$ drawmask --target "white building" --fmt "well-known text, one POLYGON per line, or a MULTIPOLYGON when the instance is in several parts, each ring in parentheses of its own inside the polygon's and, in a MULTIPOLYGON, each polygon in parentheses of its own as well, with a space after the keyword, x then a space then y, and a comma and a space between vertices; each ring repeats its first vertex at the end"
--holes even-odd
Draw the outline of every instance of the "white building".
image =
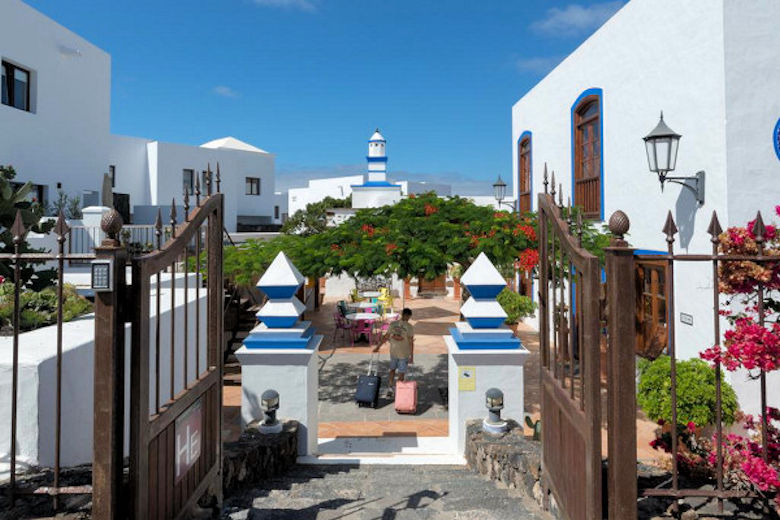
POLYGON ((308 187, 298 188, 292 188, 288 190, 288 201, 289 214, 293 215, 299 210, 305 209, 308 204, 319 202, 328 197, 336 199, 344 199, 348 197, 352 194, 352 185, 363 182, 363 175, 351 175, 353 176, 336 177, 308 180, 308 187))
POLYGON ((447 197, 451 196, 452 189, 450 185, 442 183, 435 183, 424 181, 412 181, 402 180, 395 183, 401 186, 401 193, 403 197, 405 197, 411 194, 417 195, 429 192, 434 192, 441 197, 447 197))
POLYGON ((225 222, 228 230, 235 230, 238 225, 271 225, 281 223, 281 217, 274 218, 274 155, 230 137, 195 146, 167 143, 148 139, 111 135, 110 129, 111 58, 107 53, 18 0, 0 0, 0 14, 4 27, 0 34, 0 59, 2 63, 2 102, 0 112, 0 163, 14 165, 19 182, 32 181, 36 186, 36 197, 45 202, 56 199, 58 190, 82 198, 84 205, 99 204, 103 174, 109 173, 114 180, 114 193, 128 204, 134 223, 147 223, 158 206, 169 207, 174 198, 181 205, 184 188, 193 186, 194 178, 210 164, 213 171, 219 161, 225 198, 225 222))
POLYGON ((493 195, 464 195, 461 197, 469 200, 479 206, 485 206, 490 207, 496 210, 512 211, 515 206, 515 200, 512 198, 503 199, 501 204, 499 204, 493 195))
MULTIPOLYGON (((411 194, 419 194, 433 191, 442 197, 451 196, 451 186, 447 184, 405 180, 393 182, 387 180, 387 170, 386 140, 377 129, 368 142, 367 173, 349 176, 308 180, 308 187, 288 189, 289 214, 294 215, 296 211, 305 209, 308 204, 319 202, 327 197, 342 199, 352 196, 352 209, 379 207, 393 203, 411 194)), ((341 210, 328 219, 334 224, 350 217, 353 212, 341 210)))
MULTIPOLYGON (((545 162, 563 187, 564 201, 569 196, 596 221, 606 221, 615 210, 623 209, 631 219, 629 242, 641 250, 666 251, 665 236, 660 232, 670 209, 679 229, 675 246, 680 252, 709 253, 712 247, 707 230, 713 210, 717 210, 722 226, 744 225, 760 210, 770 221, 780 200, 780 142, 777 135, 780 112, 780 3, 774 0, 631 0, 616 14, 512 107, 514 194, 522 209, 536 209, 535 193, 541 192, 545 162), (704 204, 698 204, 692 190, 668 183, 662 191, 657 175, 650 172, 642 138, 656 126, 661 110, 669 126, 682 135, 676 169, 671 175, 688 176, 705 171, 704 204)), ((713 344, 711 268, 679 263, 675 267, 676 346, 680 357, 692 357, 713 344)), ((744 398, 744 377, 732 375, 743 405, 754 410, 744 398)))

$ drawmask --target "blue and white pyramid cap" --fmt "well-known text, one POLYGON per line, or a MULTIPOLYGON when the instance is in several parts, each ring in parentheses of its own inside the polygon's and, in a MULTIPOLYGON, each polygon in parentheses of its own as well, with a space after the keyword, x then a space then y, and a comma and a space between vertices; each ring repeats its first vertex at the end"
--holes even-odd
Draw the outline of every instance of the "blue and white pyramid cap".
POLYGON ((461 283, 466 286, 472 297, 477 300, 491 300, 497 297, 500 292, 506 287, 506 281, 483 251, 461 277, 461 283))
POLYGON ((470 297, 459 310, 471 327, 475 329, 500 327, 508 316, 497 300, 476 300, 474 297, 470 297))
POLYGON ((290 299, 282 300, 269 300, 260 310, 256 315, 259 320, 264 323, 270 328, 286 328, 293 327, 298 321, 301 315, 306 309, 305 305, 296 297, 292 296, 290 299))
POLYGON ((261 289, 270 299, 288 299, 293 297, 298 289, 306 279, 298 270, 282 250, 278 254, 257 283, 257 287, 261 289))
POLYGON ((471 297, 463 304, 460 310, 466 322, 458 322, 455 327, 450 329, 452 337, 460 350, 517 350, 523 348, 520 341, 504 323, 507 318, 507 314, 495 297, 506 287, 506 282, 500 273, 485 254, 481 253, 470 267, 464 274, 461 280, 471 293, 471 297))

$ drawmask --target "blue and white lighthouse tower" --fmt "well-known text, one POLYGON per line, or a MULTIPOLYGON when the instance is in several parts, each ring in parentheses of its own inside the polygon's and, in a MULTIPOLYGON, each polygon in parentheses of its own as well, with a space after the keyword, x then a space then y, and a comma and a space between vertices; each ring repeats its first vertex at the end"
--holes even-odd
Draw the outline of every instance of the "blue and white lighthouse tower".
POLYGON ((387 156, 386 147, 387 141, 377 128, 368 141, 367 169, 364 184, 352 185, 352 208, 374 208, 396 203, 401 199, 401 186, 390 182, 387 178, 387 156))
POLYGON ((366 158, 368 163, 367 182, 387 182, 387 167, 386 140, 377 128, 371 137, 368 142, 368 154, 366 158))
POLYGON ((316 335, 311 322, 300 320, 306 306, 294 295, 305 279, 284 253, 280 252, 256 285, 270 298, 257 314, 260 323, 252 330, 242 346, 235 354, 241 365, 242 379, 242 402, 241 406, 242 426, 246 427, 262 418, 261 397, 266 390, 276 390, 280 395, 279 414, 282 419, 292 419, 298 421, 298 455, 313 454, 317 448, 318 360, 317 351, 324 336, 316 335))

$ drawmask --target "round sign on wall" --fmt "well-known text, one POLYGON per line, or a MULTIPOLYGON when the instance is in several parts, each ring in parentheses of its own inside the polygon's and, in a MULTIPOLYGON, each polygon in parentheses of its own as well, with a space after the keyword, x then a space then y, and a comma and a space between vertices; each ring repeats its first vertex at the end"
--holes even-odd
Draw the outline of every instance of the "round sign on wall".
POLYGON ((779 160, 780 158, 780 120, 779 118, 774 129, 773 136, 773 142, 775 151, 779 160))

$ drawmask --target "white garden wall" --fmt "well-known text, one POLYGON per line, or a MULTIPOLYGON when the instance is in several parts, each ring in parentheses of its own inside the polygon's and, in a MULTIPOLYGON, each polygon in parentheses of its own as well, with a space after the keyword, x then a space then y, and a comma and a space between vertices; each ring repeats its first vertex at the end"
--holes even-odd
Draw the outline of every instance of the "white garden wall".
MULTIPOLYGON (((56 325, 20 334, 17 445, 17 460, 22 464, 38 466, 52 466, 54 461, 56 374, 56 325)), ((62 434, 62 465, 67 466, 90 462, 92 458, 94 327, 94 315, 89 315, 63 325, 62 434)), ((10 435, 12 352, 12 337, 1 337, 0 342, 0 426, 0 461, 5 463, 9 460, 10 435)), ((206 312, 207 290, 200 290, 200 299, 196 301, 194 288, 190 288, 187 295, 189 322, 188 339, 189 349, 188 366, 190 379, 195 378, 195 336, 200 333, 200 366, 202 371, 206 366, 206 312), (194 316, 196 305, 200 306, 201 319, 200 330, 196 332, 194 316)), ((171 322, 170 285, 164 283, 161 295, 161 336, 160 371, 161 403, 169 398, 170 374, 170 326, 171 322)), ((174 392, 183 389, 184 338, 182 325, 184 289, 176 289, 177 304, 173 318, 177 323, 174 353, 174 392)), ((131 336, 128 322, 125 337, 126 394, 125 413, 126 417, 125 444, 127 449, 129 432, 127 420, 129 416, 129 371, 131 336)), ((153 285, 150 322, 150 343, 153 349, 156 320, 154 287, 153 285)), ((154 408, 154 355, 150 355, 151 360, 150 373, 150 407, 154 408)), ((184 281, 177 276, 177 286, 181 286, 184 281)), ((7 470, 5 464, 0 472, 7 470)))

